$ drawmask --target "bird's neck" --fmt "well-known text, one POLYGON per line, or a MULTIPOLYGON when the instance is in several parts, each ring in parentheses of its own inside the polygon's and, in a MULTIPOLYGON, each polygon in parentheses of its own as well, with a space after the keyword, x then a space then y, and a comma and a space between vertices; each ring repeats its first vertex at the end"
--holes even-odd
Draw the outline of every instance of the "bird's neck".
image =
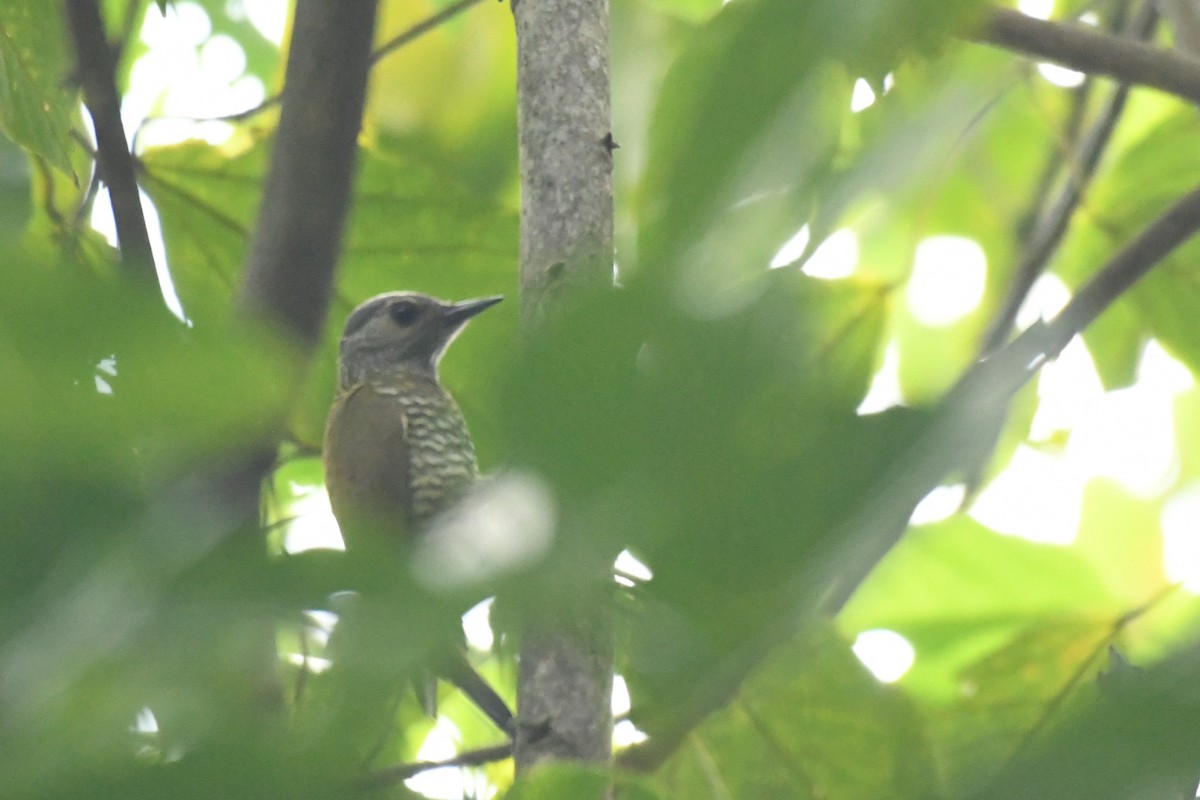
POLYGON ((440 385, 436 365, 424 363, 411 362, 391 363, 356 360, 351 363, 343 360, 339 369, 339 385, 341 391, 347 391, 357 385, 361 384, 391 386, 404 384, 419 385, 429 384, 440 385))

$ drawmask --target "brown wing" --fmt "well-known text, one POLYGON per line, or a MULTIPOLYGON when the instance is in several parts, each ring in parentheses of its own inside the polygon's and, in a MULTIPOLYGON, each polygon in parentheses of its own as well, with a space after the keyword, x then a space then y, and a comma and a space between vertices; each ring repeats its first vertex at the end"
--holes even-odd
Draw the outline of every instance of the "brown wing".
POLYGON ((405 441, 407 421, 400 405, 393 397, 380 394, 368 386, 360 384, 337 398, 330 411, 325 432, 324 455, 326 482, 332 507, 348 549, 360 552, 392 547, 403 540, 411 503, 409 492, 409 456, 405 441))

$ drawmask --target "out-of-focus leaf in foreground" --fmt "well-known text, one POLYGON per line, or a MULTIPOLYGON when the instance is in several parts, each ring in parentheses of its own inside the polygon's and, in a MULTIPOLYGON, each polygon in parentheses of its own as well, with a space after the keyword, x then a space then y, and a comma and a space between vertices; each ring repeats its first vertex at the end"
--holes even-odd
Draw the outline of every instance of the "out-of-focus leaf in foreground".
POLYGON ((241 729, 230 707, 246 689, 245 661, 234 650, 245 621, 262 617, 264 602, 254 594, 256 562, 235 557, 245 539, 234 534, 246 520, 231 515, 220 472, 246 457, 284 415, 296 368, 288 347, 257 330, 192 330, 170 316, 157 297, 144 296, 118 283, 99 281, 69 267, 13 258, 0 297, 0 370, 5 375, 6 413, 0 416, 0 516, 6 521, 0 555, 0 666, 5 676, 0 697, 6 720, 0 746, 11 761, 0 780, 5 797, 78 796, 82 783, 93 784, 96 797, 137 783, 139 736, 133 729, 140 710, 152 706, 162 726, 154 747, 195 746, 214 727, 223 731, 211 746, 231 745, 241 729))
POLYGON ((856 413, 878 355, 887 295, 871 283, 817 281, 790 270, 765 273, 748 290, 754 297, 740 311, 716 319, 695 316, 654 280, 639 280, 625 290, 588 299, 535 338, 515 368, 504 394, 504 418, 509 421, 507 450, 513 467, 531 471, 549 483, 559 524, 546 575, 558 576, 549 588, 515 587, 530 605, 570 604, 596 552, 610 558, 626 546, 649 563, 655 578, 639 590, 631 625, 634 648, 628 673, 639 725, 657 733, 677 724, 675 714, 712 690, 706 683, 789 626, 796 611, 811 606, 828 576, 831 532, 908 432, 888 415, 861 418, 856 413))
POLYGON ((920 2, 898 6, 887 3, 791 2, 787 0, 753 0, 727 5, 693 35, 666 75, 651 125, 648 167, 641 199, 644 216, 639 237, 639 258, 646 263, 708 267, 741 255, 744 266, 764 267, 777 247, 807 218, 818 179, 831 168, 844 121, 850 112, 850 87, 859 75, 881 86, 883 75, 912 52, 933 45, 974 7, 975 2, 920 2))

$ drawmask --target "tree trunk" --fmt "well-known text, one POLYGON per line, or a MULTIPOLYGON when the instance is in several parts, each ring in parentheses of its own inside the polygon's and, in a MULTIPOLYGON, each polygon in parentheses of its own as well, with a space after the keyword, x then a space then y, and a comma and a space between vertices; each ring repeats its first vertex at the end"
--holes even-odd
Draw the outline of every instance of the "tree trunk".
MULTIPOLYGON (((520 252, 521 308, 527 331, 549 314, 567 287, 612 285, 612 140, 610 122, 607 0, 513 0, 518 46, 518 114, 522 195, 520 252)), ((569 759, 605 763, 611 759, 613 642, 608 564, 598 564, 594 585, 565 603, 557 602, 553 576, 547 576, 546 614, 524 620, 518 682, 518 715, 520 722, 514 757, 518 774, 547 759, 569 759), (579 602, 582 593, 596 602, 579 602)))

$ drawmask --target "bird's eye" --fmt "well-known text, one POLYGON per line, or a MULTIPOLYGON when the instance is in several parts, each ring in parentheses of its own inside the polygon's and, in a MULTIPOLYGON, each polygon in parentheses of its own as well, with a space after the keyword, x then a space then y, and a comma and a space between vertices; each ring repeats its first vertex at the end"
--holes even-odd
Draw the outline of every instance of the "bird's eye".
POLYGON ((407 326, 415 322, 419 314, 419 309, 416 304, 409 302, 400 302, 393 305, 389 310, 390 315, 394 322, 401 326, 407 326))

